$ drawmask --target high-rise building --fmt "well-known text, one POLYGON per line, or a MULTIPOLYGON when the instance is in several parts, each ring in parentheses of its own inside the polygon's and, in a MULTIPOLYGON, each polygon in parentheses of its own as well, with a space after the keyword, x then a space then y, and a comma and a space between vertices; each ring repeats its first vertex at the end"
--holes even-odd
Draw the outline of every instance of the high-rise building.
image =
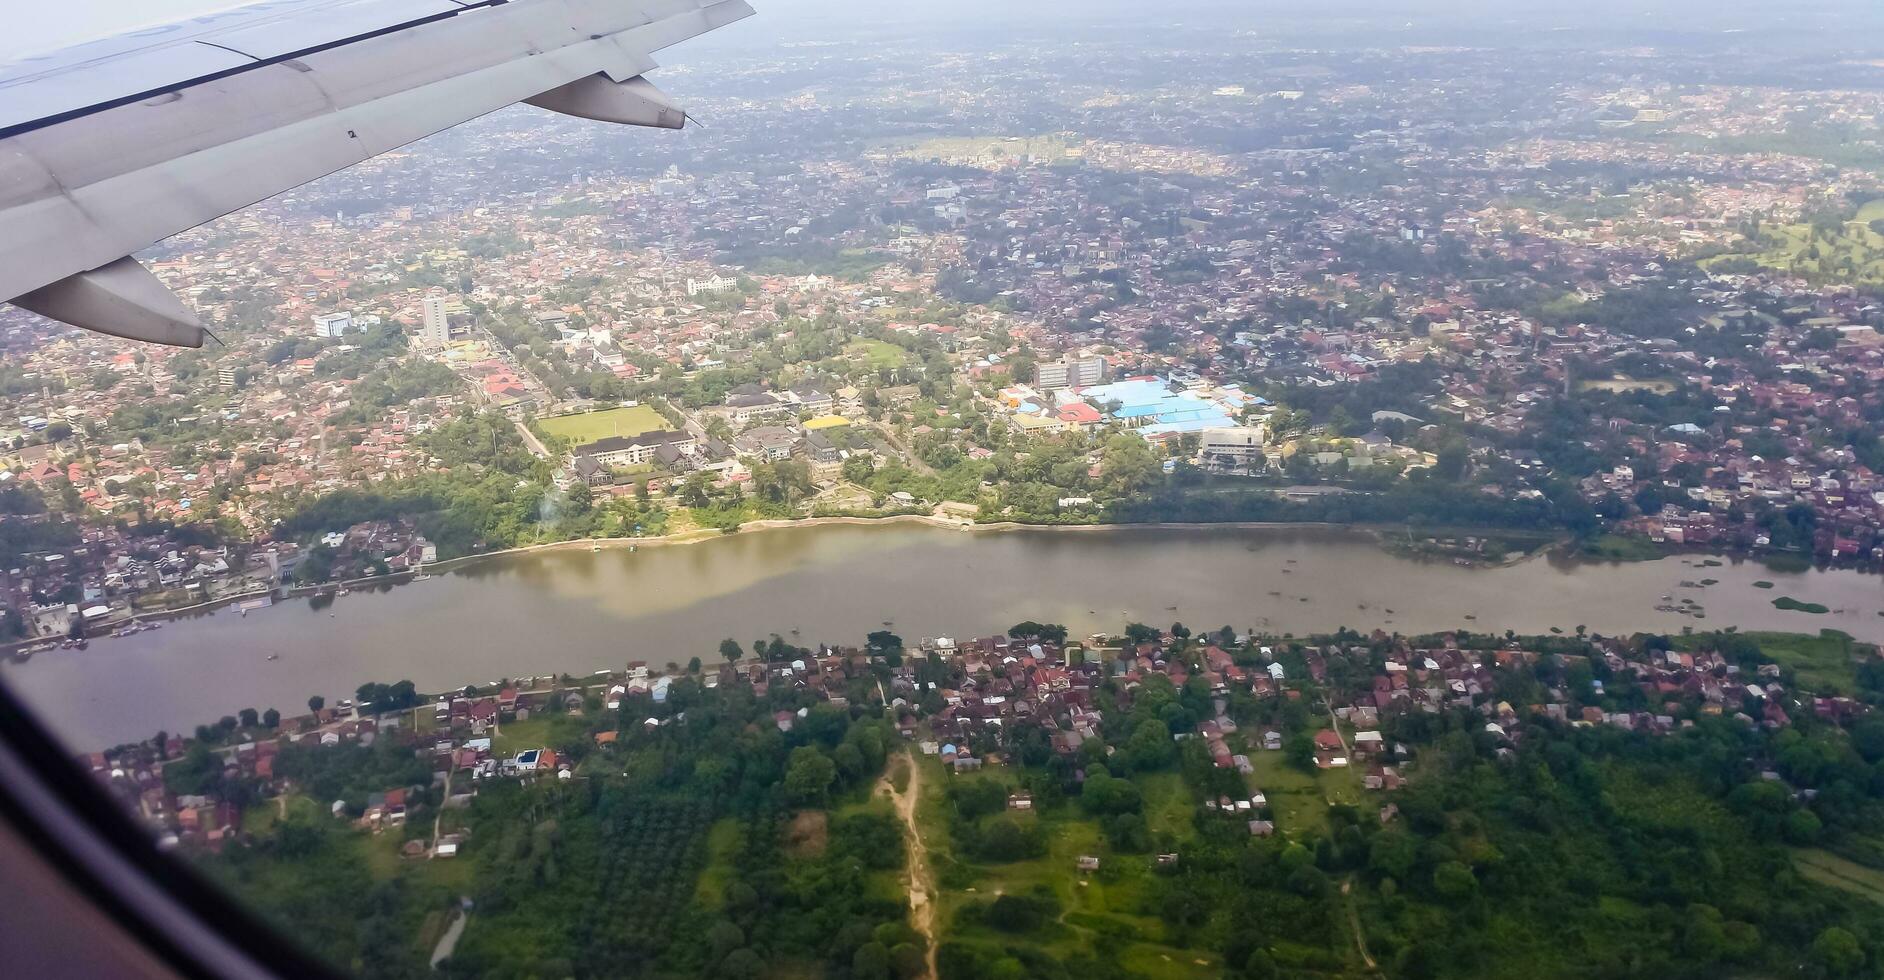
POLYGON ((450 341, 450 328, 445 298, 437 296, 427 296, 422 301, 422 318, 420 338, 424 343, 441 346, 450 341))
POLYGON ((313 320, 316 336, 329 339, 343 337, 352 327, 352 316, 350 312, 339 311, 314 315, 313 320))
POLYGON ((1101 383, 1105 379, 1106 361, 1101 355, 1085 355, 1070 352, 1056 360, 1039 362, 1036 366, 1036 387, 1044 390, 1091 385, 1101 383))
POLYGON ((233 388, 237 387, 237 371, 233 368, 224 367, 219 369, 217 376, 219 385, 225 388, 233 388))

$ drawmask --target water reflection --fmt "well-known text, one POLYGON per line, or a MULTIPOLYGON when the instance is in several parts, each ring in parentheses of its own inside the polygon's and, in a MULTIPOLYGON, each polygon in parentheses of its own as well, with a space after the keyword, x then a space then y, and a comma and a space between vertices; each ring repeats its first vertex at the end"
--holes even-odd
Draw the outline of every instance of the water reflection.
POLYGON ((715 658, 718 641, 729 636, 744 644, 777 631, 802 644, 856 643, 887 619, 906 638, 993 632, 1025 619, 1064 622, 1078 633, 1142 622, 1304 633, 1342 627, 1419 632, 1464 626, 1481 631, 1571 629, 1580 623, 1603 633, 1728 626, 1809 631, 1833 626, 1865 639, 1884 640, 1884 580, 1851 572, 1777 572, 1747 561, 1702 568, 1692 558, 1622 565, 1539 558, 1496 569, 1464 569, 1445 561, 1417 561, 1383 552, 1367 535, 1332 529, 1139 528, 968 533, 909 524, 748 531, 686 546, 544 551, 462 564, 429 580, 281 602, 271 609, 178 620, 162 630, 96 642, 89 651, 50 651, 3 671, 76 744, 92 747, 190 726, 246 706, 293 709, 311 694, 346 697, 362 682, 409 678, 428 691, 526 673, 585 672, 635 659, 657 663, 715 658), (1772 600, 1786 594, 1843 611, 1820 616, 1774 609, 1772 600), (1704 608, 1705 620, 1673 610, 1684 598, 1704 608), (315 628, 286 606, 317 614, 315 628))

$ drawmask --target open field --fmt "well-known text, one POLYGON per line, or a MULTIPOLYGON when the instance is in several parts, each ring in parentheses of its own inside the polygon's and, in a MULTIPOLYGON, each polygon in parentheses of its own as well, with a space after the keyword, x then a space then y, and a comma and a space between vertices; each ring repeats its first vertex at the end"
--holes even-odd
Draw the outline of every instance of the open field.
POLYGON ((1578 381, 1579 390, 1596 390, 1615 393, 1625 393, 1637 391, 1647 391, 1659 394, 1668 394, 1676 389, 1675 383, 1664 379, 1639 379, 1621 377, 1617 378, 1578 381))
POLYGON ((1761 246, 1758 251, 1720 256, 1704 261, 1703 265, 1710 269, 1747 259, 1764 268, 1793 273, 1815 279, 1864 284, 1884 284, 1884 236, 1871 229, 1868 223, 1884 216, 1884 203, 1872 201, 1860 208, 1857 220, 1847 222, 1831 235, 1819 234, 1811 225, 1801 224, 1764 227, 1760 231, 1761 246))
POLYGON ((872 272, 885 264, 886 260, 882 255, 860 248, 829 249, 806 248, 789 254, 759 255, 746 259, 748 271, 755 275, 824 276, 851 282, 864 282, 872 272))
MULTIPOLYGON (((1855 687, 1856 671, 1852 637, 1840 631, 1827 629, 1816 634, 1751 631, 1740 634, 1756 642, 1763 653, 1781 666, 1791 669, 1800 685, 1817 693, 1849 692, 1855 687)), ((1674 641, 1678 649, 1694 649, 1703 641, 1698 638, 1681 637, 1674 641)))
POLYGON ((884 341, 869 339, 863 339, 849 343, 844 349, 846 356, 855 359, 861 358, 869 368, 876 369, 903 367, 908 361, 909 355, 902 347, 884 341))
POLYGON ((1856 676, 1851 637, 1836 630, 1823 630, 1816 636, 1802 634, 1757 632, 1749 634, 1760 646, 1763 652, 1780 664, 1793 670, 1800 684, 1815 691, 1851 691, 1855 685, 1856 676))
POLYGON ((536 426, 545 434, 579 445, 612 436, 632 437, 650 431, 667 427, 665 419, 649 405, 639 405, 632 408, 621 407, 593 412, 539 419, 536 426))
POLYGON ((1306 773, 1288 764, 1282 751, 1254 751, 1249 754, 1255 771, 1250 778, 1251 786, 1265 794, 1279 833, 1293 839, 1309 831, 1320 833, 1327 830, 1330 802, 1353 804, 1361 802, 1361 767, 1357 765, 1306 773))
POLYGON ((696 884, 696 897, 706 908, 718 910, 722 902, 726 885, 737 878, 736 861, 743 843, 743 831, 738 818, 726 817, 714 822, 707 835, 707 863, 696 884))
POLYGON ((1069 149, 1065 140, 1054 136, 1022 137, 979 136, 975 137, 941 137, 924 140, 901 151, 899 156, 921 160, 936 160, 944 163, 986 166, 997 166, 1026 159, 1036 162, 1054 162, 1067 158, 1069 149))
POLYGON ((506 757, 528 749, 547 747, 585 737, 588 729, 587 719, 578 714, 537 714, 526 720, 503 724, 500 730, 493 734, 492 749, 494 755, 506 757))
MULTIPOLYGON (((950 849, 946 789, 956 779, 993 779, 1012 784, 1017 774, 1003 769, 952 776, 932 757, 920 757, 916 763, 924 767, 925 796, 918 812, 940 885, 938 908, 942 942, 956 940, 1005 946, 1033 946, 1059 958, 1092 951, 1095 940, 1104 935, 1120 939, 1119 961, 1142 974, 1162 980, 1202 980, 1223 975, 1214 952, 1165 945, 1165 923, 1150 909, 1146 898, 1152 875, 1152 855, 1112 853, 1096 820, 1084 817, 1076 807, 1067 804, 1042 812, 1008 814, 1013 819, 1039 822, 1048 843, 1045 857, 999 864, 972 863, 958 858, 950 849), (1049 891, 1063 910, 1057 919, 1029 933, 1009 933, 983 924, 958 923, 957 916, 965 906, 989 902, 1001 895, 1049 891), (1075 870, 1077 857, 1095 855, 1103 861, 1101 873, 1088 875, 1075 870)), ((1155 829, 1189 833, 1188 806, 1181 777, 1172 772, 1136 778, 1144 796, 1147 818, 1155 829), (1186 814, 1180 828, 1176 813, 1182 803, 1186 814)))
POLYGON ((1860 865, 1822 849, 1793 849, 1792 853, 1795 865, 1803 876, 1817 882, 1865 897, 1884 905, 1884 871, 1860 865))
POLYGON ((1589 558, 1613 561, 1654 561, 1666 556, 1662 548, 1646 538, 1609 534, 1604 534, 1582 545, 1582 553, 1589 558))

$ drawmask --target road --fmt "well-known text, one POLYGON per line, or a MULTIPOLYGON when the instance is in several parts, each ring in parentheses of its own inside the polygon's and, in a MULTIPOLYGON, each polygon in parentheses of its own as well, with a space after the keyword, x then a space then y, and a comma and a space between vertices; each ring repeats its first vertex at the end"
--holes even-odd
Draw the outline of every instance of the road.
POLYGON ((514 420, 515 425, 522 439, 531 452, 539 458, 548 459, 552 457, 551 453, 540 441, 522 420, 514 420))
POLYGON ((887 423, 877 422, 874 427, 890 447, 896 450, 910 468, 924 476, 935 476, 937 471, 910 451, 908 447, 901 443, 894 434, 892 429, 887 423))
POLYGON ((891 775, 885 775, 884 785, 905 825, 908 869, 908 886, 913 924, 926 941, 926 966, 924 977, 933 980, 937 975, 936 903, 938 896, 917 816, 921 793, 922 770, 912 750, 903 757, 910 774, 908 782, 899 794, 891 775))

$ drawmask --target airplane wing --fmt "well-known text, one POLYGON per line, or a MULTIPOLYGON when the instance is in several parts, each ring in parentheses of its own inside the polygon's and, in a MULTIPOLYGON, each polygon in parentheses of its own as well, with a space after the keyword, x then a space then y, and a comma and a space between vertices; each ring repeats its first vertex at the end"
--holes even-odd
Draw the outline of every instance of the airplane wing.
POLYGON ((201 345, 205 332, 193 313, 130 255, 164 238, 397 147, 518 101, 598 121, 679 129, 686 114, 642 76, 656 65, 650 53, 753 14, 745 0, 263 0, 255 4, 0 66, 0 299, 91 331, 190 348, 201 345))

